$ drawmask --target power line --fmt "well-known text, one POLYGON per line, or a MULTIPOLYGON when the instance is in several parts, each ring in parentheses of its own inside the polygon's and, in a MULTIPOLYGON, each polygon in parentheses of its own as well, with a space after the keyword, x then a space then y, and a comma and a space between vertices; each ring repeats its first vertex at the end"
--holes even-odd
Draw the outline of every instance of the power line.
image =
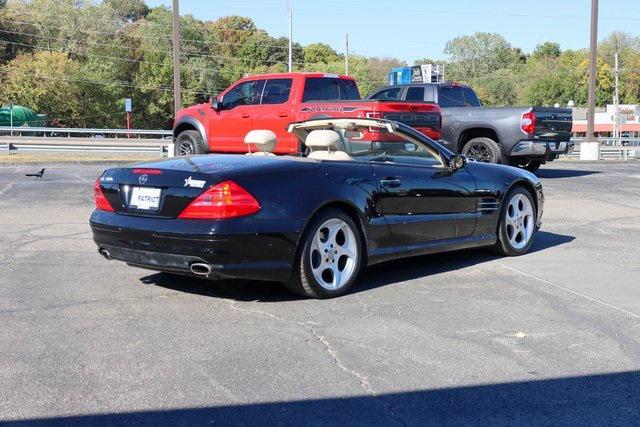
MULTIPOLYGON (((480 16, 503 17, 516 17, 529 18, 552 19, 566 19, 587 20, 590 16, 566 15, 526 14, 517 13, 485 12, 452 10, 417 9, 407 8, 388 8, 371 6, 367 5, 366 11, 398 12, 403 14, 410 13, 421 13, 443 15, 457 15, 480 16)), ((296 7, 296 10, 322 10, 331 13, 336 10, 355 10, 362 11, 364 8, 357 6, 344 6, 345 1, 341 0, 340 5, 333 5, 327 8, 326 2, 321 6, 317 6, 317 3, 312 4, 306 3, 296 7)), ((640 21, 640 17, 598 17, 602 20, 640 21)), ((267 0, 257 0, 261 4, 267 3, 274 4, 281 4, 277 1, 270 2, 267 0)), ((243 0, 234 0, 235 3, 243 0)))
MULTIPOLYGON (((224 59, 239 62, 245 64, 257 61, 246 58, 239 58, 220 55, 213 55, 190 53, 181 51, 181 55, 190 58, 199 58, 224 59)), ((130 62, 145 63, 160 65, 167 65, 162 63, 146 60, 138 60, 84 52, 76 50, 67 49, 68 52, 86 56, 104 57, 105 58, 130 62)), ((0 33, 4 33, 49 40, 66 41, 66 38, 59 38, 48 36, 4 30, 0 29, 0 33)), ((262 60, 257 62, 261 65, 287 64, 285 60, 262 60)), ((117 46, 103 43, 84 41, 83 44, 99 46, 114 47, 124 49, 129 49, 125 46, 117 46)), ((29 47, 33 47, 43 49, 43 46, 5 40, 0 40, 2 42, 29 47)), ((203 68, 191 66, 187 66, 184 68, 189 69, 205 71, 221 71, 223 68, 203 68)), ((303 66, 326 65, 326 63, 318 62, 314 63, 308 62, 295 62, 294 60, 293 64, 303 66)), ((142 52, 155 52, 169 55, 172 52, 150 49, 133 48, 142 52)))
MULTIPOLYGON (((171 65, 168 63, 164 63, 146 60, 138 60, 127 58, 83 52, 70 49, 51 49, 38 45, 16 42, 5 40, 0 40, 1 43, 10 44, 26 47, 30 47, 62 53, 70 53, 88 57, 92 57, 103 58, 134 63, 144 63, 162 66, 171 65)), ((204 68, 189 66, 183 67, 188 70, 209 71, 220 71, 220 68, 204 68)), ((4 32, 2 29, 0 32, 4 32)))
MULTIPOLYGON (((173 92, 173 88, 153 86, 146 86, 134 84, 123 81, 100 81, 76 78, 67 78, 63 77, 29 73, 16 70, 7 70, 6 74, 16 74, 29 77, 48 80, 52 80, 72 82, 103 85, 110 86, 129 87, 131 88, 146 89, 169 92, 173 92)), ((190 93, 206 95, 210 95, 211 92, 191 90, 192 89, 183 89, 180 91, 190 93)))
MULTIPOLYGON (((158 42, 158 37, 146 36, 141 34, 125 33, 120 33, 121 30, 125 30, 127 26, 123 26, 114 32, 107 32, 94 30, 88 31, 89 30, 74 29, 72 31, 90 35, 108 35, 106 36, 124 35, 128 37, 146 39, 158 42)), ((41 27, 58 30, 59 32, 71 31, 58 26, 46 25, 41 23, 30 21, 23 21, 11 20, 0 18, 0 21, 12 23, 17 23, 21 25, 29 25, 35 27, 41 27)), ((181 41, 194 43, 211 46, 218 45, 229 45, 244 46, 244 43, 231 42, 227 41, 208 41, 196 39, 182 38, 181 41)), ((282 49, 289 49, 285 46, 269 44, 263 46, 282 49)), ((167 40, 170 40, 170 33, 166 33, 167 40)), ((145 25, 148 25, 150 21, 144 21, 145 25)), ((253 32, 258 33, 264 30, 257 30, 253 32)))

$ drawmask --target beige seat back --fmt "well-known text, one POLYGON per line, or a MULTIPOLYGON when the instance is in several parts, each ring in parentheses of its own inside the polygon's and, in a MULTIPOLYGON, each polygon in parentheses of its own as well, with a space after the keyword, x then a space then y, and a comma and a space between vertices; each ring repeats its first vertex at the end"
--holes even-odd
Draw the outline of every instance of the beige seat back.
POLYGON ((342 151, 342 142, 339 134, 333 130, 323 129, 321 130, 312 130, 307 136, 305 140, 305 144, 311 151, 307 158, 322 160, 353 160, 346 152, 342 151))
POLYGON ((248 145, 249 152, 246 155, 274 156, 272 152, 275 148, 277 143, 277 138, 275 133, 270 130, 252 130, 247 133, 244 139, 244 143, 248 145), (252 153, 252 144, 256 148, 252 153))

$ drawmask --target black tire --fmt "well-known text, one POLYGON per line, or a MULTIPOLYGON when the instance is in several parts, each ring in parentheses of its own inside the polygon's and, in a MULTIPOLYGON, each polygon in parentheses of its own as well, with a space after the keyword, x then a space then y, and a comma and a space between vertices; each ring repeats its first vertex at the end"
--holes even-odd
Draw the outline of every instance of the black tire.
POLYGON ((209 152, 208 147, 203 140, 199 132, 194 130, 185 130, 180 133, 175 140, 174 151, 174 156, 182 156, 200 154, 204 154, 209 152))
POLYGON ((510 165, 519 168, 524 169, 530 172, 535 173, 540 167, 544 162, 540 160, 532 160, 514 159, 510 159, 509 162, 510 165))
POLYGON ((322 299, 331 298, 343 295, 352 287, 356 280, 362 263, 363 248, 362 237, 359 228, 352 218, 343 211, 338 209, 329 208, 321 211, 315 215, 306 228, 301 239, 294 264, 292 276, 290 280, 284 284, 287 289, 295 294, 310 298, 322 299), (355 245, 356 261, 350 277, 346 283, 338 288, 330 290, 324 287, 317 281, 312 272, 311 264, 312 250, 312 244, 315 236, 323 224, 332 219, 338 219, 344 221, 351 230, 355 238, 353 241, 355 245))
POLYGON ((530 172, 534 173, 539 169, 542 164, 542 162, 538 160, 530 160, 522 166, 524 169, 530 172))
POLYGON ((491 163, 502 163, 502 156, 500 147, 496 141, 486 137, 477 137, 466 142, 463 147, 461 153, 462 154, 469 158, 480 162, 491 163))
POLYGON ((503 200, 499 220, 497 227, 497 241, 494 247, 494 252, 501 256, 518 256, 527 253, 535 239, 537 229, 536 225, 537 221, 537 212, 535 203, 531 194, 528 190, 520 186, 514 186, 507 194, 503 200), (507 221, 508 207, 511 200, 518 195, 522 195, 528 199, 532 208, 532 215, 533 233, 524 247, 520 248, 515 248, 511 243, 508 236, 507 221))

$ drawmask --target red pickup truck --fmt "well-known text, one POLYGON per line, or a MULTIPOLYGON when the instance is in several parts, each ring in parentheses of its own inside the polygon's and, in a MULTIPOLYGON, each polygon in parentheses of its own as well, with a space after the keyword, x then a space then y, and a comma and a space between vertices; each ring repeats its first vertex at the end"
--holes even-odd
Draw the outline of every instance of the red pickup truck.
POLYGON ((275 132, 278 140, 275 150, 276 155, 300 152, 299 141, 285 130, 290 122, 302 121, 314 118, 340 117, 381 118, 402 122, 435 139, 440 139, 441 114, 438 105, 421 102, 368 100, 362 100, 355 81, 352 77, 318 73, 281 73, 251 76, 238 81, 208 103, 191 106, 178 112, 173 129, 176 156, 211 152, 230 153, 247 153, 247 147, 244 143, 244 137, 251 129, 268 129, 275 132))

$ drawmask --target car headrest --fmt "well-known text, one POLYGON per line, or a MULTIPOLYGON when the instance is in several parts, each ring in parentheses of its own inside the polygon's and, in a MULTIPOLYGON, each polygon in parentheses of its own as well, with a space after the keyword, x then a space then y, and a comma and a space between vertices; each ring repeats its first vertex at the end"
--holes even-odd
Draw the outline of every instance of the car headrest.
POLYGON ((333 151, 340 150, 342 148, 340 135, 336 131, 328 129, 312 130, 307 136, 305 140, 304 144, 312 150, 310 151, 319 150, 333 151))
POLYGON ((250 130, 246 135, 244 139, 244 143, 249 145, 251 144, 255 144, 257 150, 261 152, 271 152, 274 150, 277 143, 277 139, 276 135, 273 131, 269 130, 250 130))

